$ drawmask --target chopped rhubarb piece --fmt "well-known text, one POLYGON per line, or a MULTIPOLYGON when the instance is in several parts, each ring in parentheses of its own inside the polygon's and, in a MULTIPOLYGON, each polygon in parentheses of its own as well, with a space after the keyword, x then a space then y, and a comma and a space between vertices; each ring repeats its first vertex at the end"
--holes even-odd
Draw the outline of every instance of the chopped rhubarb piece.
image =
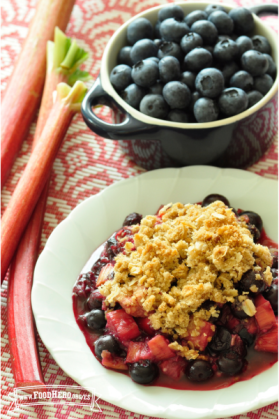
POLYGON ((132 340, 140 335, 140 331, 133 317, 128 314, 122 309, 113 311, 106 314, 107 322, 107 327, 112 333, 122 341, 128 340, 132 340))
POLYGON ((139 361, 140 360, 148 359, 151 360, 153 358, 150 350, 146 342, 136 342, 130 341, 129 344, 127 356, 126 361, 128 363, 134 363, 139 361))
POLYGON ((257 311, 255 315, 256 320, 259 328, 261 332, 264 332, 268 330, 273 326, 276 324, 276 318, 271 306, 270 302, 266 300, 261 296, 263 295, 259 295, 255 300, 256 309, 257 311))
POLYGON ((175 356, 175 352, 169 348, 168 343, 169 345, 169 342, 166 338, 161 335, 157 335, 149 341, 148 340, 148 345, 152 354, 156 361, 159 361, 171 358, 175 356))
POLYGON ((162 372, 168 376, 175 380, 179 380, 184 374, 185 366, 186 368, 187 363, 185 359, 179 356, 177 356, 163 361, 159 363, 159 367, 162 372))
POLYGON ((191 347, 194 346, 194 348, 200 350, 200 351, 204 351, 207 345, 211 340, 215 332, 215 327, 212 323, 204 321, 203 321, 198 330, 194 322, 190 321, 187 331, 188 330, 189 335, 186 338, 182 340, 182 344, 186 345, 191 347), (197 336, 193 336, 190 334, 196 334, 196 332, 200 334, 197 336))
POLYGON ((110 263, 109 263, 103 267, 100 272, 96 285, 98 287, 103 284, 109 279, 112 279, 112 276, 111 276, 113 272, 113 265, 110 263))
POLYGON ((128 370, 128 366, 125 363, 123 358, 116 356, 112 355, 109 351, 105 350, 103 350, 101 355, 102 357, 102 365, 108 368, 116 369, 121 370, 128 370))
POLYGON ((232 316, 230 316, 227 321, 226 326, 230 331, 234 333, 238 333, 239 331, 242 327, 240 320, 232 316))
POLYGON ((152 326, 151 327, 150 321, 148 317, 144 317, 146 318, 139 318, 137 321, 139 328, 142 330, 150 336, 154 336, 156 331, 152 326))
POLYGON ((255 350, 260 351, 276 353, 278 353, 278 326, 276 325, 269 330, 265 333, 258 336, 255 343, 255 350))

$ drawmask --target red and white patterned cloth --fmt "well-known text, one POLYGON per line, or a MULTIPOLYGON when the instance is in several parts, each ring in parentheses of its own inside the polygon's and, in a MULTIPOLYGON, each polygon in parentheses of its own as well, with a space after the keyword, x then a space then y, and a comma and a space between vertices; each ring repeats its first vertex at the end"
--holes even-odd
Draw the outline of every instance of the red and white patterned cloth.
MULTIPOLYGON (((94 135, 85 125, 82 119, 80 115, 74 119, 65 141, 54 164, 45 216, 40 250, 42 250, 51 232, 70 212, 76 205, 86 198, 97 193, 109 185, 122 179, 137 175, 144 170, 137 166, 122 152, 117 143, 94 135)), ((77 0, 71 18, 67 31, 68 35, 76 38, 80 46, 90 53, 90 57, 85 64, 85 68, 93 77, 97 77, 104 48, 115 30, 132 16, 150 7, 167 2, 162 0, 77 0)), ((1 367, 2 383, 2 418, 16 417, 21 418, 94 418, 98 419, 113 418, 130 418, 149 419, 141 415, 126 411, 103 401, 99 403, 103 413, 91 413, 88 408, 64 405, 23 407, 12 412, 7 412, 13 400, 13 392, 14 382, 11 367, 7 327, 7 284, 5 280, 2 287, 1 311, 2 315, 2 363, 1 367)), ((15 62, 27 33, 29 23, 34 15, 36 0, 2 0, 2 35, 1 90, 4 91, 15 62)), ((32 124, 28 138, 24 143, 2 194, 2 211, 4 210, 29 157, 35 124, 32 124)), ((61 370, 38 337, 40 355, 43 372, 46 384, 76 384, 61 370)), ((268 178, 277 179, 277 138, 275 138, 272 146, 261 160, 247 170, 268 178)), ((258 410, 234 418, 274 419, 278 416, 277 402, 258 410)), ((232 4, 250 6, 255 3, 272 2, 277 3, 277 0, 237 0, 232 4)), ((277 17, 265 17, 267 24, 277 31, 277 17)), ((103 118, 109 118, 107 108, 99 110, 103 118)))

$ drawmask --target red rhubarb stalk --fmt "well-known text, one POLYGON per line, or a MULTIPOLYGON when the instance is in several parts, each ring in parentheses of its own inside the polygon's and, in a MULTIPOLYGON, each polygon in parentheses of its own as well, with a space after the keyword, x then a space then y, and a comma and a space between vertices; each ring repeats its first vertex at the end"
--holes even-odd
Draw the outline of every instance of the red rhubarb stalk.
MULTIPOLYGON (((25 231, 11 265, 8 286, 8 333, 13 374, 16 388, 33 386, 33 391, 37 389, 41 391, 44 384, 35 337, 36 332, 31 305, 31 291, 33 279, 33 273, 37 257, 45 208, 48 192, 49 181, 47 181, 27 228, 25 231)), ((54 44, 48 40, 47 51, 47 73, 42 101, 33 144, 33 149, 39 139, 53 104, 53 93, 56 89, 59 82, 64 81, 72 84, 78 76, 84 80, 89 78, 89 74, 78 69, 79 64, 87 58, 87 54, 68 38, 56 27, 54 44), (65 62, 73 49, 70 45, 74 45, 76 59, 70 68, 61 67, 61 63, 65 62)))
POLYGON ((2 261, 1 270, 1 280, 3 280, 25 229, 29 221, 49 176, 54 160, 71 121, 75 113, 80 110, 81 102, 86 92, 86 88, 83 82, 77 81, 72 88, 64 83, 60 83, 57 88, 57 96, 39 140, 32 153, 28 163, 10 201, 2 218, 2 222, 1 241, 2 239, 1 254, 2 261))
POLYGON ((53 39, 54 30, 57 25, 62 30, 66 29, 75 0, 39 0, 35 15, 29 27, 28 34, 6 90, 5 95, 2 102, 1 113, 2 126, 1 131, 1 189, 7 179, 17 154, 26 135, 40 103, 45 78, 46 68, 46 47, 47 41, 53 39))

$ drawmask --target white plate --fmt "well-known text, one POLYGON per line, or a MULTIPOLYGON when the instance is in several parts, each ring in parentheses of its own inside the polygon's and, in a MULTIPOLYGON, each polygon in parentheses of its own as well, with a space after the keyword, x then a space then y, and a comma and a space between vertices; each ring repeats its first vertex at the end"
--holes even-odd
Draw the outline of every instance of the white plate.
POLYGON ((234 207, 257 211, 263 217, 266 233, 277 242, 277 182, 263 178, 248 172, 234 169, 221 169, 205 166, 193 166, 180 169, 163 169, 145 173, 139 176, 113 184, 100 193, 87 199, 75 208, 71 213, 52 233, 36 265, 32 295, 32 304, 38 331, 44 343, 60 367, 84 388, 95 388, 103 399, 120 407, 142 414, 171 419, 181 418, 186 419, 217 418, 236 415, 255 409, 276 401, 278 392, 277 373, 277 365, 248 381, 239 382, 225 389, 210 391, 189 391, 169 389, 160 387, 144 387, 136 384, 128 377, 102 367, 92 354, 75 320, 72 307, 72 289, 77 277, 94 250, 121 226, 126 215, 135 211, 145 215, 155 213, 160 205, 172 202, 194 203, 200 201, 211 192, 225 195, 234 207))

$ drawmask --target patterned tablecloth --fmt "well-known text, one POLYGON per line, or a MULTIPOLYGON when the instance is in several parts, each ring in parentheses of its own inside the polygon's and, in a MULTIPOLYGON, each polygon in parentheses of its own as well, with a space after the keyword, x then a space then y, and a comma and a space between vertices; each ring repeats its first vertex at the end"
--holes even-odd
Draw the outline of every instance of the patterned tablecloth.
MULTIPOLYGON (((89 131, 79 115, 74 120, 68 132, 66 139, 59 153, 54 165, 44 221, 41 245, 42 250, 51 232, 70 212, 77 204, 115 182, 142 173, 143 169, 135 165, 121 150, 116 142, 101 138, 89 131)), ((91 73, 94 79, 98 74, 103 51, 108 41, 116 29, 132 16, 148 8, 166 2, 163 0, 77 0, 67 30, 67 34, 76 38, 80 46, 89 52, 90 56, 84 68, 91 73)), ((12 412, 8 411, 13 399, 14 382, 11 367, 7 327, 7 282, 4 281, 1 294, 2 330, 2 364, 1 368, 2 378, 2 412, 3 418, 17 417, 22 418, 96 418, 100 419, 111 418, 142 418, 144 416, 125 411, 102 400, 99 404, 103 413, 91 413, 87 407, 81 407, 64 405, 20 407, 12 412)), ((34 14, 36 0, 2 0, 2 36, 1 89, 4 90, 28 30, 28 25, 34 14)), ((2 211, 4 210, 29 157, 35 123, 31 127, 29 136, 24 143, 2 194, 2 211)), ((57 365, 38 336, 39 349, 44 378, 47 384, 75 384, 71 378, 57 365)), ((273 144, 264 156, 248 170, 268 178, 277 179, 277 138, 274 138, 273 144)), ((273 419, 277 417, 277 402, 266 407, 237 417, 238 418, 273 419)), ((269 25, 277 30, 277 17, 264 17, 269 25)), ((238 0, 233 4, 250 6, 257 0, 238 0)), ((105 118, 109 118, 108 109, 104 108, 98 112, 105 118)), ((263 0, 259 3, 272 1, 263 0)), ((268 131, 268 126, 262 128, 268 131)))

